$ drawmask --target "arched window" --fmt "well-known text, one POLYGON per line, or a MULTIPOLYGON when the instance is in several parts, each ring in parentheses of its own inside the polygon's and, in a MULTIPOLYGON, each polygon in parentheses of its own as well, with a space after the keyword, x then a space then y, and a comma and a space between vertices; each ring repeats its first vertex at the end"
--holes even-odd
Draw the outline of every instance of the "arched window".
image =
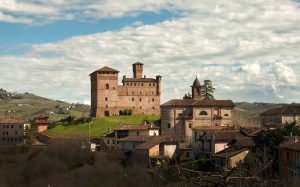
POLYGON ((203 115, 207 115, 209 114, 205 111, 202 111, 198 114, 202 116, 203 115))
POLYGON ((106 84, 106 89, 109 89, 109 84, 106 84))

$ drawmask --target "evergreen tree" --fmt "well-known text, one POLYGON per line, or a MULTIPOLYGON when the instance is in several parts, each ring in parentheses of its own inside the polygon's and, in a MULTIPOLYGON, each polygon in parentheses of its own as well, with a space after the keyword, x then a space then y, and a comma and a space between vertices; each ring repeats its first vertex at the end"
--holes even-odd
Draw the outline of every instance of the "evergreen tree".
POLYGON ((204 84, 202 88, 202 95, 204 99, 214 99, 214 98, 213 94, 215 89, 212 85, 212 84, 211 80, 204 80, 204 84))

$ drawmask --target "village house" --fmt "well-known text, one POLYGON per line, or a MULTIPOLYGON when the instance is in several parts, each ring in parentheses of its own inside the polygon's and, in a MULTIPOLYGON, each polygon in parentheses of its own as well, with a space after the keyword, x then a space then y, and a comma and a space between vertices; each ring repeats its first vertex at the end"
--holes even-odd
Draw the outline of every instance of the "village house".
POLYGON ((103 137, 108 150, 119 150, 123 149, 123 151, 128 151, 130 146, 132 148, 139 142, 143 142, 143 139, 146 139, 147 137, 154 136, 158 136, 159 134, 159 127, 157 127, 151 124, 141 125, 124 125, 120 124, 111 132, 106 133, 103 137), (127 141, 123 138, 127 138, 129 140, 133 140, 131 141, 127 141), (121 148, 120 139, 121 141, 123 146, 121 148))
POLYGON ((193 151, 192 153, 196 158, 201 157, 208 157, 221 151, 228 147, 227 145, 233 138, 243 136, 240 131, 240 129, 235 129, 234 127, 224 126, 198 126, 193 128, 192 127, 193 134, 192 143, 193 151))
POLYGON ((285 180, 291 182, 297 179, 299 180, 300 178, 300 138, 298 137, 293 136, 288 139, 288 140, 283 142, 279 147, 279 158, 280 162, 279 163, 280 177, 285 180))
POLYGON ((40 133, 45 131, 45 129, 46 131, 50 123, 48 121, 49 116, 48 118, 48 116, 43 114, 40 114, 33 117, 33 125, 36 125, 38 129, 39 134, 40 133))
POLYGON ((20 119, 8 118, 0 121, 0 144, 15 144, 13 145, 20 144, 24 144, 24 134, 25 128, 26 126, 30 126, 30 124, 25 121, 20 119))
POLYGON ((97 70, 90 74, 91 84, 91 116, 94 117, 112 116, 115 115, 131 114, 135 115, 142 114, 149 114, 159 115, 160 111, 160 107, 161 83, 161 76, 158 75, 154 78, 147 78, 145 74, 143 77, 143 64, 139 62, 133 64, 133 78, 129 78, 124 75, 122 81, 122 85, 118 85, 118 75, 119 71, 106 66, 97 70))
POLYGON ((190 142, 192 137, 192 128, 199 126, 232 126, 232 111, 234 107, 234 103, 230 100, 224 100, 206 99, 202 98, 202 86, 200 85, 200 81, 196 78, 192 86, 192 99, 174 99, 167 102, 161 105, 161 127, 162 135, 170 135, 185 138, 190 142))
POLYGON ((275 172, 272 168, 271 164, 276 156, 267 154, 267 147, 260 140, 256 134, 252 134, 247 136, 238 136, 232 139, 227 145, 228 147, 225 149, 212 155, 211 160, 219 167, 225 169, 230 169, 234 168, 245 169, 250 171, 257 172, 262 168, 265 168, 263 173, 259 173, 266 176, 273 176, 275 172))
POLYGON ((277 127, 283 125, 281 124, 290 123, 296 121, 298 124, 300 121, 300 105, 293 104, 293 105, 284 106, 284 107, 270 109, 260 114, 261 118, 261 124, 262 126, 277 127))

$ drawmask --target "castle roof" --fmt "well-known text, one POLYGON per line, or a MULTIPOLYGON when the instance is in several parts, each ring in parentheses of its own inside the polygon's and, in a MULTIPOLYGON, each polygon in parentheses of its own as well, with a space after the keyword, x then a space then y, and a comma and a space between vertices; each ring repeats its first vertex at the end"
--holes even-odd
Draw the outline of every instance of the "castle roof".
POLYGON ((161 105, 162 106, 219 106, 230 107, 234 107, 234 102, 233 104, 232 100, 222 100, 204 99, 200 100, 186 99, 173 99, 161 105))
POLYGON ((199 82, 198 77, 196 77, 193 83, 193 86, 201 86, 200 81, 199 82))
POLYGON ((287 115, 292 114, 292 115, 296 114, 300 114, 300 105, 288 105, 290 106, 286 106, 278 108, 273 108, 266 111, 260 114, 263 115, 270 115, 285 114, 287 115))
POLYGON ((143 63, 139 62, 137 62, 132 65, 143 65, 143 63))
POLYGON ((107 66, 105 66, 99 69, 92 73, 99 72, 107 72, 116 73, 120 72, 116 70, 107 66))

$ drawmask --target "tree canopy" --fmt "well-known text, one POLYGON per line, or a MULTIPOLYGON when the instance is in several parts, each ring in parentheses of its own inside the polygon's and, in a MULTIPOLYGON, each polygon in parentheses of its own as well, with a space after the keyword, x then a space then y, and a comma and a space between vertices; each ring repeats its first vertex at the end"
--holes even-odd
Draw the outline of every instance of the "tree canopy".
POLYGON ((212 82, 211 80, 204 80, 204 84, 202 88, 202 95, 204 99, 214 99, 214 96, 213 96, 215 88, 213 87, 212 82))

